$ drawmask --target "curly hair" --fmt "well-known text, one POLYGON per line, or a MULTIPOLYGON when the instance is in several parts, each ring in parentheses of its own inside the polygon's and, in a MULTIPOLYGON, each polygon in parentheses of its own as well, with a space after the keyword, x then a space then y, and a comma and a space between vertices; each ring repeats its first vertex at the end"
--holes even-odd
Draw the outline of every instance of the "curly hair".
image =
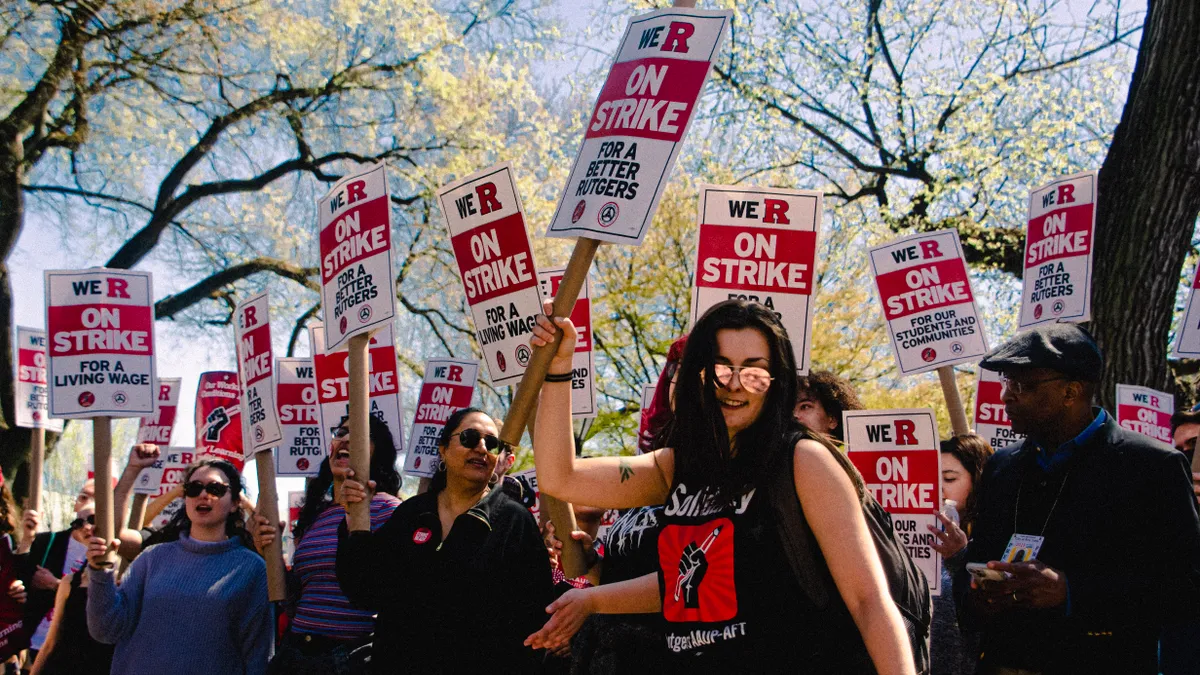
POLYGON ((818 401, 828 416, 836 422, 836 427, 828 434, 840 441, 845 439, 842 423, 842 412, 848 410, 860 410, 865 409, 853 386, 848 380, 841 378, 829 371, 811 371, 809 375, 798 377, 797 388, 799 397, 808 396, 818 401))

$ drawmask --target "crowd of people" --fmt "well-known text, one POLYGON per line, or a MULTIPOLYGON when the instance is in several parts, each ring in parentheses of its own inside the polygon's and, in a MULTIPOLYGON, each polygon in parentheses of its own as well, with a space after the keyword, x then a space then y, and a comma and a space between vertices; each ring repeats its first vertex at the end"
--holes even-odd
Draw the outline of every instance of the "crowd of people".
MULTIPOLYGON (((329 454, 308 484, 297 522, 285 603, 269 603, 263 552, 277 540, 280 526, 253 512, 236 467, 205 457, 186 470, 181 508, 163 529, 123 529, 113 542, 94 537, 94 489, 90 481, 80 490, 68 530, 40 533, 40 513, 27 508, 18 524, 10 492, 0 483, 0 580, 22 612, 26 657, 8 659, 9 672, 154 674, 169 673, 317 674, 479 672, 550 673, 777 672, 973 675, 1200 673, 1200 477, 1189 469, 1200 429, 1200 406, 1172 417, 1175 449, 1117 426, 1112 414, 1095 405, 1103 356, 1084 330, 1061 323, 1024 332, 987 355, 979 367, 1000 372, 1005 409, 1022 441, 998 451, 971 433, 941 443, 941 498, 932 544, 944 560, 939 597, 901 582, 914 569, 843 449, 842 412, 863 407, 851 384, 828 371, 797 377, 791 343, 773 311, 735 299, 707 311, 669 351, 635 456, 583 458, 572 428, 569 379, 577 334, 569 319, 539 316, 530 342, 541 347, 563 333, 543 388, 531 441, 540 492, 574 504, 580 529, 569 532, 531 512, 536 496, 528 483, 508 475, 517 450, 500 439, 498 420, 477 407, 454 411, 440 433, 438 471, 418 495, 401 501, 396 445, 386 425, 371 418, 369 477, 350 470, 346 419, 333 428, 329 454), (567 579, 557 561, 563 539, 583 545, 587 574, 567 579), (351 529, 345 506, 369 501, 369 528, 351 529), (1031 547, 1032 554, 1004 562, 1014 540, 1031 547), (602 537, 598 532, 601 515, 611 508, 620 513, 602 537)), ((113 495, 120 514, 137 473, 159 456, 156 446, 136 445, 113 495)))

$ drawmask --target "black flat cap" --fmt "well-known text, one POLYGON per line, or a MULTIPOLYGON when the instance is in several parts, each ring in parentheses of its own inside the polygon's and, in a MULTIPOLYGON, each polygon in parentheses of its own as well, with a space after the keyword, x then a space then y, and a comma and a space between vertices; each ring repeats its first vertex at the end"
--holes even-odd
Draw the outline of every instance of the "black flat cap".
POLYGON ((1084 330, 1074 324, 1064 323, 1051 323, 1020 333, 1011 340, 988 353, 979 364, 981 368, 994 371, 1005 371, 1030 368, 1044 368, 1054 370, 1079 381, 1100 381, 1103 364, 1103 357, 1093 338, 1084 330))

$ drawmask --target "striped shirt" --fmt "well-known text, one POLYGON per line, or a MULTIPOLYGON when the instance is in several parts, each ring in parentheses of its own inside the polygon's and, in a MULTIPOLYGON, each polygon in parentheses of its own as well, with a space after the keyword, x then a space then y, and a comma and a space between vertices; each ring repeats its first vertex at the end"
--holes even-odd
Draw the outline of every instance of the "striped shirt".
MULTIPOLYGON (((338 529, 345 516, 344 506, 333 504, 321 512, 296 547, 293 558, 293 571, 300 579, 301 589, 291 629, 300 634, 312 634, 334 639, 349 640, 365 637, 374 630, 374 612, 353 607, 343 593, 337 581, 335 566, 338 543, 338 529)), ((374 496, 371 503, 371 530, 375 531, 390 519, 400 500, 388 494, 381 493, 374 496)))

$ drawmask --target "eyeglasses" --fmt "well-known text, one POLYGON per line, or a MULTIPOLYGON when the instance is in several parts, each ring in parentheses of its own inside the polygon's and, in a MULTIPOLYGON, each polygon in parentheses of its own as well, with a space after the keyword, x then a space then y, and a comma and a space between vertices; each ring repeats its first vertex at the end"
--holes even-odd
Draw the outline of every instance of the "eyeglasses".
POLYGON ((333 440, 348 438, 350 431, 348 427, 344 426, 339 426, 332 431, 331 436, 333 440))
POLYGON ((95 514, 87 516, 86 518, 76 518, 70 525, 70 529, 74 530, 79 529, 86 524, 94 526, 95 524, 95 514))
POLYGON ((1042 384, 1054 381, 1062 381, 1068 379, 1064 377, 1053 377, 1040 380, 1028 381, 1013 380, 1005 375, 1001 374, 999 378, 1001 384, 1002 390, 1006 390, 1019 396, 1033 391, 1042 384))
POLYGON ((714 373, 717 383, 724 388, 729 388, 735 375, 743 388, 752 393, 759 394, 766 392, 774 378, 770 376, 769 371, 760 367, 734 366, 718 363, 713 366, 714 373))
POLYGON ((465 448, 476 448, 482 439, 486 449, 489 453, 498 454, 510 450, 511 446, 494 435, 488 434, 484 434, 475 429, 466 429, 458 434, 459 441, 465 448))
POLYGON ((184 484, 184 494, 188 497, 194 498, 200 496, 201 492, 205 492, 219 499, 229 492, 230 485, 216 481, 205 484, 198 481, 192 481, 184 484))

